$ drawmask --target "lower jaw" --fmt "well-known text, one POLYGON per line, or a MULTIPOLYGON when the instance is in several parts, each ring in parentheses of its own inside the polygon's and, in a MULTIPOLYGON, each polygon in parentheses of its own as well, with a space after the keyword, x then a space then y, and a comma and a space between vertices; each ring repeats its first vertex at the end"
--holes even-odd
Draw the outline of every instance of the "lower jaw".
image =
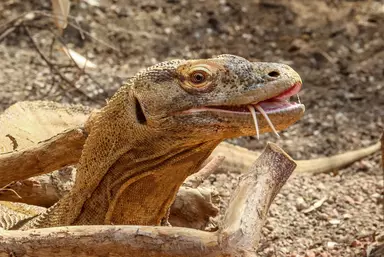
MULTIPOLYGON (((264 110, 267 114, 286 113, 293 111, 302 109, 304 112, 304 106, 303 104, 293 103, 288 103, 286 102, 276 103, 263 102, 259 104, 264 110)), ((204 108, 195 109, 191 109, 184 113, 188 113, 205 112, 207 111, 212 112, 222 113, 233 114, 250 115, 249 109, 245 107, 241 109, 237 110, 230 110, 224 109, 214 108, 202 107, 204 108)), ((258 115, 261 112, 257 112, 258 115)))
MULTIPOLYGON (((299 120, 303 116, 304 112, 304 106, 291 106, 293 107, 288 107, 283 110, 270 110, 266 112, 276 131, 280 131, 284 130, 288 128, 299 120)), ((242 122, 244 125, 238 127, 240 133, 236 136, 257 136, 257 134, 255 126, 254 121, 251 115, 242 115, 242 122)), ((270 133, 274 132, 272 128, 264 117, 261 113, 258 112, 256 113, 257 117, 259 130, 259 134, 270 133)), ((240 116, 238 113, 236 116, 240 116)), ((241 124, 241 120, 239 123, 241 124)))
MULTIPOLYGON (((206 131, 206 134, 212 136, 219 138, 225 133, 225 138, 232 138, 242 136, 252 136, 256 134, 254 122, 250 111, 230 111, 221 109, 205 108, 203 109, 193 109, 178 116, 185 121, 184 122, 189 123, 195 127, 199 127, 194 123, 197 119, 200 123, 199 130, 206 131), (215 134, 211 134, 211 130, 215 131, 215 134)), ((267 113, 275 128, 279 131, 287 128, 299 120, 303 116, 305 109, 304 105, 300 104, 293 104, 281 109, 273 109, 265 110, 267 113)), ((272 132, 271 128, 261 113, 257 112, 256 114, 258 119, 260 134, 263 133, 272 132)))

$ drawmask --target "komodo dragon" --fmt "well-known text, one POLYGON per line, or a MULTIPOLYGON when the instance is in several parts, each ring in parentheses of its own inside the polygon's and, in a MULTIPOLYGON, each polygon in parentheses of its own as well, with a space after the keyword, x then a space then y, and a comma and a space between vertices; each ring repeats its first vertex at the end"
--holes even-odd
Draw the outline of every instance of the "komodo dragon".
MULTIPOLYGON (((141 72, 127 82, 115 95, 104 108, 92 115, 87 124, 89 134, 80 158, 76 182, 73 190, 45 213, 12 227, 24 229, 55 226, 93 224, 133 224, 158 225, 171 204, 178 189, 185 178, 196 171, 200 165, 221 141, 228 138, 265 132, 284 129, 292 124, 302 116, 305 107, 301 104, 288 102, 289 97, 300 91, 301 83, 299 75, 286 65, 271 63, 252 63, 240 57, 229 55, 223 55, 212 59, 202 60, 177 60, 158 64, 141 72)), ((82 127, 91 110, 84 107, 68 107, 58 104, 42 102, 27 102, 12 107, 31 111, 45 109, 45 113, 52 111, 53 120, 42 117, 32 121, 39 125, 33 130, 47 129, 46 123, 57 123, 52 131, 46 131, 45 136, 52 136, 68 128, 82 127), (66 117, 58 116, 54 112, 65 113, 66 117)), ((0 116, 0 129, 9 128, 7 143, 0 139, 3 152, 9 151, 16 147, 28 147, 43 139, 31 140, 28 136, 37 132, 26 131, 30 128, 20 129, 17 122, 22 117, 13 117, 9 110, 8 115, 0 116), (19 131, 17 139, 11 136, 15 129, 19 131)))
POLYGON ((299 119, 304 114, 304 105, 288 102, 289 97, 297 93, 301 87, 301 80, 299 75, 287 65, 271 63, 252 63, 243 58, 231 55, 222 55, 215 58, 203 60, 176 60, 161 63, 140 72, 119 89, 106 106, 92 116, 92 121, 88 124, 89 132, 79 162, 75 184, 71 192, 43 214, 16 226, 22 229, 72 225, 101 224, 126 224, 159 225, 173 201, 178 189, 187 176, 195 172, 216 146, 224 139, 255 134, 255 124, 249 109, 256 113, 260 133, 271 131, 269 123, 273 123, 277 130, 285 129, 299 119), (259 111, 255 112, 254 108, 265 110, 264 117, 259 111))

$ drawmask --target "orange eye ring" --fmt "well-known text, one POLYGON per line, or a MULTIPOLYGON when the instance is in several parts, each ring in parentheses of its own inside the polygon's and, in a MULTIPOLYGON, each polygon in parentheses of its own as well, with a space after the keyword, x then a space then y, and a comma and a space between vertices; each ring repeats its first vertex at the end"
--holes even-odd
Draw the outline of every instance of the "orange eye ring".
POLYGON ((222 66, 210 61, 204 60, 197 60, 195 61, 191 61, 178 67, 177 70, 179 79, 179 83, 182 88, 186 91, 193 94, 199 93, 210 92, 215 88, 216 84, 214 81, 216 77, 217 72, 220 70, 225 70, 222 66))

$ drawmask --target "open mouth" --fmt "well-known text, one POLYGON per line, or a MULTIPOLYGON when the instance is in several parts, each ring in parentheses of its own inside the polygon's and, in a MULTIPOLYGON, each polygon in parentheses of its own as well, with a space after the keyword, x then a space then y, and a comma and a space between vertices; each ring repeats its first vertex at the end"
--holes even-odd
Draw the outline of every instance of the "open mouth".
POLYGON ((235 114, 238 113, 238 114, 251 113, 253 119, 255 124, 256 134, 257 138, 259 138, 259 129, 257 119, 257 113, 261 115, 265 118, 275 135, 279 137, 277 131, 268 116, 270 114, 290 111, 301 107, 300 98, 299 100, 298 93, 302 86, 301 81, 293 84, 290 88, 276 96, 266 100, 258 102, 254 102, 242 105, 224 106, 208 106, 194 110, 188 110, 191 111, 195 111, 212 110, 216 112, 222 112, 235 114), (296 99, 291 99, 291 97, 296 98, 297 102, 293 101, 296 99))
MULTIPOLYGON (((214 110, 219 112, 240 113, 249 113, 249 106, 253 106, 256 107, 257 105, 263 109, 265 113, 274 113, 282 111, 286 111, 293 107, 297 107, 297 105, 301 103, 297 95, 301 88, 302 84, 298 82, 294 84, 290 88, 276 96, 269 99, 263 101, 250 103, 242 105, 224 106, 207 106, 202 109, 209 110, 214 110), (291 99, 291 97, 296 97, 297 102, 294 102, 295 99, 291 99)), ((257 112, 261 112, 258 109, 257 112)))
POLYGON ((256 132, 256 136, 259 140, 259 130, 256 112, 258 111, 266 120, 271 128, 275 135, 279 138, 279 135, 273 124, 269 118, 267 113, 274 113, 278 112, 287 111, 290 109, 294 109, 299 106, 300 102, 300 97, 299 99, 298 93, 300 90, 302 85, 300 82, 293 84, 293 86, 287 90, 283 92, 277 96, 270 99, 253 104, 246 105, 251 113, 254 121, 256 132), (291 97, 296 95, 298 103, 289 101, 291 97))

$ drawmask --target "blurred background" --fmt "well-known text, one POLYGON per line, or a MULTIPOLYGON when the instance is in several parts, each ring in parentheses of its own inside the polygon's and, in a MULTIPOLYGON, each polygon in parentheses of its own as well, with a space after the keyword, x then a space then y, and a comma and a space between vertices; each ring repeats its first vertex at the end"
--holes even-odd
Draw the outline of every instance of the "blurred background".
MULTIPOLYGON (((282 62, 292 66, 303 78, 303 89, 300 94, 301 101, 306 107, 306 112, 302 120, 281 134, 281 139, 277 140, 272 135, 263 135, 259 141, 252 137, 236 139, 235 143, 250 149, 261 149, 267 141, 275 141, 297 160, 326 156, 370 145, 377 141, 384 129, 384 2, 369 0, 310 0, 306 1, 282 0, 242 0, 238 1, 188 0, 105 0, 71 1, 67 27, 61 31, 53 21, 51 1, 35 0, 30 1, 12 0, 1 0, 0 8, 0 113, 16 101, 33 100, 49 100, 67 103, 79 103, 96 108, 101 107, 125 80, 141 69, 165 60, 184 58, 204 58, 226 53, 238 55, 254 61, 282 62), (90 65, 81 70, 66 53, 65 49, 70 49, 87 58, 90 65)), ((271 214, 264 232, 265 237, 260 249, 260 256, 366 256, 368 247, 375 239, 374 235, 384 231, 384 191, 383 176, 379 163, 379 154, 356 163, 347 169, 333 174, 323 174, 312 177, 294 177, 283 190, 271 210, 271 214), (325 195, 328 199, 322 208, 311 215, 301 214, 298 205, 303 201, 309 205, 325 195), (342 221, 332 223, 333 218, 342 221)))

